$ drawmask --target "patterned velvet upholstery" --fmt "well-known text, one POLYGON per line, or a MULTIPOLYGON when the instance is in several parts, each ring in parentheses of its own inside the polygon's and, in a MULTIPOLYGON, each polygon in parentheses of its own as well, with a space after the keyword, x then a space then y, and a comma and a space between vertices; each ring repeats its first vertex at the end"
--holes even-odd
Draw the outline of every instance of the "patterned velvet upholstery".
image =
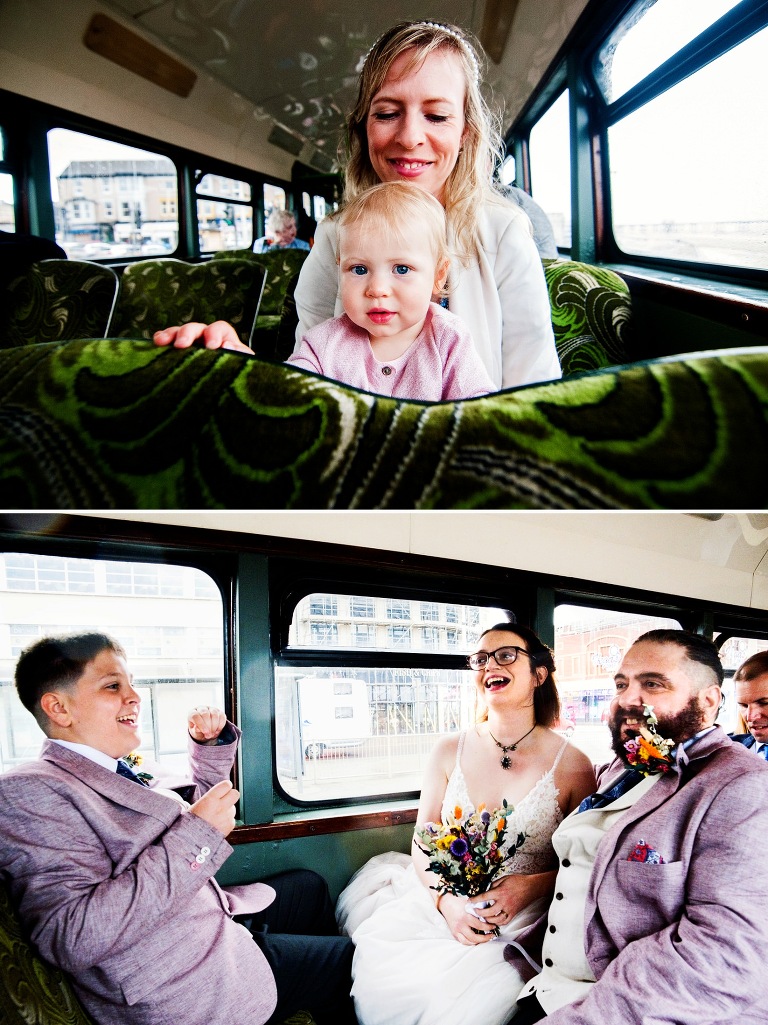
POLYGON ((12 910, 5 886, 0 884, 0 1021, 5 1025, 90 1025, 91 1019, 85 1015, 63 974, 40 959, 23 937, 18 921, 12 910))
POLYGON ((158 349, 147 341, 81 340, 0 351, 0 480, 5 503, 12 508, 536 508, 648 508, 701 509, 764 508, 768 503, 768 478, 754 469, 768 459, 768 348, 696 354, 603 370, 463 402, 430 404, 372 396, 293 368, 225 351, 158 349))
POLYGON ((27 271, 9 284, 5 295, 0 300, 0 347, 7 348, 35 343, 87 337, 106 337, 118 290, 118 278, 111 268, 90 262, 53 259, 32 264, 27 271))
MULTIPOLYGON (((0 1022, 4 1025, 92 1025, 91 1019, 84 1012, 63 973, 44 962, 23 937, 18 920, 11 907, 5 886, 0 883, 0 1022)), ((298 1012, 286 1021, 284 1025, 314 1025, 314 1019, 306 1012, 298 1012)))
POLYGON ((623 364, 630 358, 631 302, 628 287, 619 275, 609 270, 578 262, 565 260, 544 260, 543 264, 549 292, 556 346, 564 376, 583 371, 623 364))
POLYGON ((195 265, 172 259, 158 259, 137 262, 126 267, 122 275, 114 323, 110 330, 111 337, 151 338, 155 331, 166 326, 191 322, 207 323, 216 320, 225 320, 232 324, 245 344, 250 342, 264 284, 265 273, 262 266, 248 260, 219 261, 195 265))

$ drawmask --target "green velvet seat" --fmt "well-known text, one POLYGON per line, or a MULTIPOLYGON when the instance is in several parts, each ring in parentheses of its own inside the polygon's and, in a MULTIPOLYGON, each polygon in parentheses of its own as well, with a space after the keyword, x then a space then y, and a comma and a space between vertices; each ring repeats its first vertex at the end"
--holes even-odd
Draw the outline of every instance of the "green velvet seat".
POLYGON ((127 266, 123 272, 113 324, 110 330, 111 337, 151 338, 154 332, 166 326, 191 322, 207 323, 217 320, 225 320, 232 324, 245 344, 250 344, 265 280, 265 272, 262 266, 249 260, 237 259, 195 265, 172 259, 156 259, 136 262, 127 266))
POLYGON ((259 254, 247 250, 222 251, 214 254, 213 261, 222 261, 237 258, 249 259, 263 267, 266 272, 266 281, 253 333, 252 348, 259 357, 271 359, 282 358, 278 355, 281 345, 281 339, 286 332, 284 313, 284 305, 288 291, 294 287, 302 265, 309 251, 290 249, 259 254))
POLYGON ((22 275, 10 282, 4 296, 0 297, 0 347, 7 348, 35 343, 86 337, 106 337, 118 290, 118 277, 111 268, 86 261, 51 259, 32 264, 22 275))
MULTIPOLYGON (((5 886, 0 883, 0 1022, 4 1025, 93 1025, 92 1020, 85 1014, 64 974, 41 959, 24 937, 17 918, 11 906, 5 886)), ((314 1025, 313 1018, 306 1012, 299 1012, 286 1021, 284 1025, 314 1025)))
POLYGON ((607 269, 569 260, 544 260, 543 264, 549 293, 556 347, 564 376, 584 371, 622 364, 631 358, 631 301, 628 287, 619 275, 607 269))
POLYGON ((768 477, 754 470, 768 459, 768 348, 721 350, 601 370, 461 402, 431 404, 373 396, 291 367, 225 351, 160 349, 142 340, 78 340, 60 344, 43 344, 0 352, 0 480, 3 507, 31 509, 148 508, 536 508, 652 508, 701 509, 764 508, 768 503, 768 477))

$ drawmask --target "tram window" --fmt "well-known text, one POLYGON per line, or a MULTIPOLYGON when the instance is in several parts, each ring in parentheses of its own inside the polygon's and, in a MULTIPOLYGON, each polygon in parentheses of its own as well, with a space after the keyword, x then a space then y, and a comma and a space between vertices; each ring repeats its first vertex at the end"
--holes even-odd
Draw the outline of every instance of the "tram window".
POLYGON ((329 800, 414 792, 420 788, 425 764, 439 736, 465 728, 475 720, 475 688, 473 675, 462 668, 432 668, 424 665, 424 653, 465 655, 472 649, 480 632, 509 616, 498 609, 399 597, 317 593, 305 596, 295 607, 289 630, 289 643, 275 667, 276 757, 278 779, 287 796, 308 803, 329 800), (302 651, 301 663, 291 659, 291 652, 302 651), (408 653, 419 654, 417 663, 408 664, 408 653), (315 649, 309 659, 302 652, 315 649))
POLYGON ((248 248, 253 244, 253 209, 251 203, 252 191, 249 183, 214 174, 204 174, 196 187, 199 239, 201 252, 210 252, 248 248))
POLYGON ((614 237, 622 251, 636 255, 670 257, 695 262, 768 270, 768 252, 765 245, 768 204, 763 178, 768 155, 768 130, 754 113, 768 105, 768 81, 764 71, 768 47, 768 29, 764 29, 613 125, 608 132, 614 237), (723 160, 722 176, 715 170, 718 159, 723 160), (717 139, 713 139, 712 126, 717 125, 717 139))
POLYGON ((610 735, 606 726, 610 702, 615 692, 613 679, 627 649, 642 634, 650 630, 667 628, 680 629, 678 620, 651 615, 641 611, 625 612, 564 603, 555 606, 555 641, 554 652, 561 706, 561 720, 563 724, 573 723, 572 742, 583 750, 596 765, 612 759, 610 735))
POLYGON ((558 247, 567 249, 571 247, 570 131, 569 124, 569 93, 566 89, 531 129, 529 145, 531 176, 531 193, 536 202, 548 213, 558 247))
POLYGON ((506 186, 514 183, 516 175, 516 163, 514 155, 508 154, 505 158, 499 170, 499 180, 501 184, 506 186))
POLYGON ((0 230, 7 232, 15 232, 14 194, 13 179, 11 175, 6 173, 0 173, 0 230))
POLYGON ((186 771, 186 714, 196 703, 224 707, 222 597, 211 578, 198 569, 175 565, 78 559, 25 553, 0 553, 0 772, 37 756, 43 736, 31 715, 20 704, 13 683, 14 666, 21 652, 37 639, 46 635, 96 630, 113 635, 125 648, 135 685, 142 698, 142 754, 175 771, 186 771))
POLYGON ((271 212, 276 209, 286 210, 286 194, 284 189, 271 183, 265 182, 263 186, 263 195, 265 223, 271 212))
POLYGON ((609 103, 620 97, 730 10, 738 5, 742 0, 657 0, 638 9, 637 16, 622 23, 603 48, 596 63, 596 77, 606 99, 609 103))
POLYGON ((72 259, 96 260, 124 256, 163 256, 176 249, 178 241, 178 185, 176 168, 171 160, 160 154, 77 132, 56 128, 48 132, 48 148, 57 242, 72 259))

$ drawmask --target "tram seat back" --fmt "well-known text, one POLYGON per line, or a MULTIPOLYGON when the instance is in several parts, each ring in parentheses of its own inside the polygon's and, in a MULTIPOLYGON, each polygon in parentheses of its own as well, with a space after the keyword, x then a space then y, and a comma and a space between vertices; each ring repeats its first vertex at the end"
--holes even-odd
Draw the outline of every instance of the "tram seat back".
POLYGON ((118 294, 118 277, 111 268, 87 261, 52 259, 34 263, 21 275, 10 282, 0 306, 3 310, 0 334, 0 348, 11 348, 35 343, 59 341, 86 337, 101 338, 106 337, 118 294))
POLYGON ((618 274, 607 269, 575 261, 544 259, 543 264, 549 293, 556 347, 563 375, 568 376, 575 373, 624 364, 631 359, 632 306, 628 286, 618 274))
POLYGON ((173 259, 157 259, 136 262, 126 267, 121 278, 119 295, 110 332, 111 337, 151 338, 155 331, 174 324, 225 320, 232 324, 245 344, 250 344, 265 282, 265 269, 249 260, 233 260, 194 265, 173 259))
POLYGON ((258 316, 254 327, 252 347, 260 358, 284 360, 293 350, 293 335, 296 319, 293 313, 287 314, 286 309, 294 310, 292 296, 301 267, 309 251, 290 249, 257 254, 247 249, 230 251, 221 251, 214 254, 213 261, 219 262, 235 259, 249 259, 265 268, 267 276, 258 316), (290 345, 283 355, 286 344, 290 345), (292 319, 292 324, 286 322, 292 319))

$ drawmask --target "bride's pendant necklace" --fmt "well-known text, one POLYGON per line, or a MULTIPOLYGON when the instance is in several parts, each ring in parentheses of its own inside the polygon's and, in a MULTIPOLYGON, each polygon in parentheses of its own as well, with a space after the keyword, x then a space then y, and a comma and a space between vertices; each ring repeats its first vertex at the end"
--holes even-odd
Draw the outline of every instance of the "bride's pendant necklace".
POLYGON ((494 742, 502 751, 502 756, 500 762, 501 767, 506 770, 510 768, 512 764, 512 760, 509 756, 508 752, 514 752, 519 744, 535 729, 537 724, 535 724, 521 737, 515 743, 508 745, 504 745, 495 738, 491 732, 489 726, 489 735, 494 742))

